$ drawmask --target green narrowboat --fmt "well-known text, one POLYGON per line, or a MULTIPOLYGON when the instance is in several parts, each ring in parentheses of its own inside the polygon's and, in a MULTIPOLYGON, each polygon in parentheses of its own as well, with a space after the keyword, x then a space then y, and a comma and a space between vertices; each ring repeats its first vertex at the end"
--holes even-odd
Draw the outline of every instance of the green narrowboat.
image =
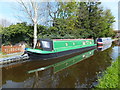
POLYGON ((54 40, 46 39, 40 39, 37 41, 36 48, 34 49, 30 48, 26 48, 25 50, 27 54, 28 54, 30 58, 34 59, 38 59, 38 58, 43 60, 44 59, 48 59, 62 56, 72 54, 72 53, 83 52, 81 51, 92 49, 96 47, 96 44, 95 44, 93 39, 52 39, 54 40))

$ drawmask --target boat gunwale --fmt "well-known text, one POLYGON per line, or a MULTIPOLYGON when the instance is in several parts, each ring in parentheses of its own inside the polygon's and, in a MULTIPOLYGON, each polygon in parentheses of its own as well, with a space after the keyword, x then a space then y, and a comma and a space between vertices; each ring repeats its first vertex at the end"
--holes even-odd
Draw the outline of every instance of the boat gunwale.
POLYGON ((29 51, 29 50, 27 52, 36 53, 36 54, 54 54, 54 53, 60 53, 60 52, 64 52, 64 51, 77 50, 77 49, 88 48, 90 47, 96 46, 96 44, 88 45, 88 46, 83 46, 79 48, 69 49, 68 50, 63 50, 63 51, 54 51, 54 50, 53 51, 43 51, 39 49, 31 49, 31 48, 27 48, 32 50, 38 50, 42 52, 34 52, 34 51, 29 51), (44 52, 44 53, 41 53, 44 52), (46 53, 45 53, 46 52, 46 53))
POLYGON ((80 40, 94 40, 92 39, 53 39, 53 41, 66 41, 75 40, 73 41, 80 40))

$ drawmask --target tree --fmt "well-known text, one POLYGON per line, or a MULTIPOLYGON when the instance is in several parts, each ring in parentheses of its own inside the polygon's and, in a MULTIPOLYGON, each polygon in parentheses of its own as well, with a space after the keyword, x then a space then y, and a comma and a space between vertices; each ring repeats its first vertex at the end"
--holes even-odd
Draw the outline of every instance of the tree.
POLYGON ((4 26, 0 25, 0 47, 2 43, 2 37, 3 31, 3 27, 4 26))
POLYGON ((3 26, 1 24, 0 26, 0 34, 2 34, 3 30, 3 26))
POLYGON ((48 3, 49 10, 49 14, 52 19, 53 23, 54 31, 59 35, 63 37, 65 36, 66 38, 66 35, 71 36, 70 39, 73 35, 74 37, 72 38, 93 38, 95 39, 99 37, 106 37, 111 35, 112 37, 113 32, 111 27, 113 22, 114 22, 114 17, 109 12, 109 9, 108 11, 104 11, 102 7, 100 6, 101 4, 101 2, 69 2, 58 2, 60 3, 56 3, 57 7, 56 9, 52 8, 54 7, 53 5, 55 4, 51 4, 51 9, 50 7, 50 3, 48 3), (105 16, 105 12, 108 12, 106 15, 105 16), (107 23, 110 22, 112 23, 107 23))
MULTIPOLYGON (((111 36, 113 35, 112 24, 114 22, 114 18, 111 13, 110 10, 105 10, 105 12, 101 6, 100 8, 101 3, 99 2, 76 2, 57 2, 53 3, 49 2, 46 3, 47 7, 48 8, 46 14, 48 11, 49 16, 47 17, 52 19, 49 20, 52 21, 52 25, 51 27, 47 27, 42 25, 38 25, 38 21, 40 20, 40 15, 42 15, 38 12, 40 11, 38 5, 40 3, 30 0, 30 2, 24 2, 21 0, 21 3, 18 3, 23 7, 21 8, 27 17, 26 19, 31 21, 33 23, 30 25, 28 25, 29 21, 25 24, 22 23, 22 26, 20 23, 15 25, 16 26, 12 25, 8 28, 5 28, 6 33, 4 34, 5 38, 7 38, 11 40, 15 40, 9 38, 17 37, 21 33, 22 33, 21 35, 24 35, 23 40, 29 40, 28 37, 30 37, 30 39, 34 38, 34 46, 35 48, 36 37, 43 38, 83 38, 89 38, 106 37, 111 36), (35 7, 37 7, 36 11, 35 8, 35 7), (23 33, 22 32, 22 28, 23 29, 23 33), (34 30, 34 31, 32 30, 33 28, 34 30), (34 32, 34 37, 33 35, 34 32), (38 37, 37 35, 38 33, 38 37), (8 30, 10 31, 7 31, 8 30), (27 31, 24 31, 25 30, 27 31), (18 31, 20 32, 17 32, 18 31)), ((18 40, 19 41, 20 41, 19 37, 18 40)), ((43 14, 43 11, 42 12, 43 14)))
POLYGON ((59 12, 60 6, 60 2, 47 2, 47 7, 46 12, 47 10, 48 15, 50 18, 51 19, 47 21, 53 23, 50 25, 55 26, 56 20, 58 17, 59 19, 59 12))
POLYGON ((115 19, 114 15, 113 17, 111 12, 110 9, 108 9, 103 12, 103 17, 105 20, 104 24, 106 25, 104 28, 103 35, 106 37, 114 36, 115 32, 114 34, 113 27, 112 26, 115 21, 114 19, 115 19))
POLYGON ((4 26, 2 27, 7 27, 11 25, 11 24, 8 20, 4 19, 0 19, 0 25, 4 26))
POLYGON ((76 23, 75 21, 75 26, 77 30, 77 33, 80 35, 78 36, 82 36, 79 38, 88 38, 90 36, 91 32, 89 22, 89 13, 88 9, 87 2, 79 2, 78 5, 77 18, 76 23))
POLYGON ((49 12, 50 14, 49 14, 52 19, 53 23, 53 27, 57 28, 56 31, 56 32, 60 33, 57 35, 63 36, 67 34, 71 34, 69 33, 73 32, 76 18, 76 12, 77 6, 76 2, 60 2, 55 4, 58 5, 57 8, 58 9, 53 10, 54 12, 50 13, 51 11, 51 9, 49 10, 48 8, 49 12))
POLYGON ((89 17, 89 25, 90 27, 89 28, 92 32, 90 36, 91 37, 93 37, 95 39, 101 37, 107 37, 111 35, 109 34, 108 36, 108 33, 111 29, 111 27, 114 21, 114 16, 112 16, 112 13, 111 15, 110 10, 104 11, 102 7, 100 7, 101 3, 102 2, 88 2, 89 17), (107 15, 106 13, 107 11, 107 15))
POLYGON ((26 23, 18 23, 15 25, 11 25, 8 27, 4 27, 3 30, 2 34, 3 32, 2 38, 3 44, 15 44, 19 42, 24 40, 25 41, 29 41, 29 40, 31 37, 29 35, 31 31, 33 31, 31 27, 30 29, 29 25, 28 27, 26 23))
MULTIPOLYGON (((12 44, 13 45, 22 41, 24 41, 30 45, 30 47, 33 40, 34 36, 33 38, 33 33, 34 31, 33 30, 34 26, 33 25, 29 25, 25 22, 21 23, 18 23, 14 25, 10 25, 9 27, 4 27, 2 31, 2 38, 3 44, 8 45, 8 44, 12 44)), ((41 34, 41 36, 46 34, 47 33, 46 29, 47 31, 47 27, 45 26, 39 25, 37 26, 38 38, 41 34)))
POLYGON ((28 0, 28 2, 26 2, 23 0, 19 0, 19 2, 18 2, 20 6, 22 12, 26 14, 23 16, 27 18, 24 19, 27 19, 31 21, 34 26, 34 44, 33 48, 35 48, 37 41, 37 27, 38 21, 41 15, 40 12, 40 3, 36 0, 28 0))

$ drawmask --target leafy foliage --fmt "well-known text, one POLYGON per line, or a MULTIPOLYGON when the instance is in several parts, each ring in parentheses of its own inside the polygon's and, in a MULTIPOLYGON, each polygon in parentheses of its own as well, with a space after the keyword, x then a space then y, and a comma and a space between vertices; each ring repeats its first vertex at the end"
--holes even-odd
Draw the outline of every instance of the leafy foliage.
POLYGON ((111 67, 107 68, 106 72, 105 72, 103 77, 100 79, 99 80, 100 83, 95 87, 97 88, 120 88, 119 84, 118 86, 119 82, 119 76, 120 74, 118 68, 118 63, 120 59, 120 56, 112 65, 111 67))
MULTIPOLYGON (((3 32, 2 39, 3 42, 2 43, 6 45, 11 44, 15 44, 21 41, 25 41, 29 44, 30 43, 32 43, 33 39, 33 31, 34 33, 33 28, 35 28, 31 25, 26 25, 28 24, 24 22, 22 23, 17 23, 16 25, 12 25, 8 27, 3 28, 3 32)), ((41 25, 38 25, 37 29, 38 27, 38 36, 40 32, 42 34, 46 34, 45 31, 46 31, 46 27, 41 25)))
MULTIPOLYGON (((37 30, 38 30, 37 32, 38 38, 49 38, 53 39, 56 38, 60 39, 67 38, 95 38, 93 39, 100 37, 111 37, 115 36, 115 33, 113 31, 112 24, 115 22, 114 17, 109 9, 105 10, 103 10, 103 7, 99 6, 102 4, 99 2, 58 2, 58 3, 54 5, 59 5, 58 6, 56 11, 54 11, 55 9, 50 8, 49 15, 51 16, 52 14, 52 25, 54 26, 49 27, 41 25, 38 25, 37 30), (53 14, 52 12, 53 9, 53 14), (51 10, 51 15, 50 13, 51 10)), ((33 25, 28 25, 28 24, 24 22, 22 23, 17 23, 16 25, 12 25, 8 27, 3 28, 0 32, 3 33, 2 39, 4 44, 13 44, 17 43, 21 41, 25 41, 28 43, 32 43, 33 41, 33 37, 34 29, 33 25)), ((51 4, 53 5, 55 4, 51 4)))
POLYGON ((61 5, 59 11, 60 18, 56 18, 54 21, 54 27, 58 28, 59 34, 64 37, 67 34, 74 36, 73 38, 95 38, 93 39, 100 37, 109 37, 114 36, 114 33, 112 27, 113 22, 115 22, 114 18, 111 13, 109 9, 107 10, 103 10, 103 8, 99 6, 102 4, 99 2, 78 2, 80 3, 72 2, 66 2, 64 3, 60 2, 61 5), (73 8, 69 8, 72 6, 73 6, 73 8))

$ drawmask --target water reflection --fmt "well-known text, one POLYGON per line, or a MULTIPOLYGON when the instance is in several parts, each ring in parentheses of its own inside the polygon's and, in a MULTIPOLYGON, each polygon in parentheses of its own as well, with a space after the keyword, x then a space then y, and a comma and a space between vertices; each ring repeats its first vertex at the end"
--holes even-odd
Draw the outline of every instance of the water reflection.
POLYGON ((103 51, 111 47, 112 43, 108 43, 110 44, 105 44, 97 47, 98 52, 99 51, 103 51))
MULTIPOLYGON (((39 71, 38 75, 39 76, 35 78, 40 81, 36 83, 33 87, 50 87, 61 88, 59 87, 68 88, 90 88, 98 83, 95 81, 99 78, 97 78, 97 73, 95 72, 101 72, 105 70, 111 63, 111 59, 112 60, 110 56, 107 55, 111 52, 111 47, 110 49, 106 49, 108 50, 104 52, 96 52, 95 55, 82 61, 81 62, 76 64, 76 65, 71 66, 70 68, 64 69, 64 70, 59 72, 55 74, 47 74, 48 76, 46 77, 43 73, 42 75, 39 71), (44 86, 44 84, 50 85, 48 86, 44 86), (101 57, 102 54, 102 59, 101 57), (99 59, 96 59, 97 58, 99 59), (43 79, 44 78, 46 79, 43 79)), ((50 70, 47 71, 50 72, 50 70)))
MULTIPOLYGON (((55 59, 54 59, 50 61, 34 61, 22 63, 15 67, 4 67, 2 68, 3 72, 3 79, 2 84, 3 82, 3 88, 17 87, 17 88, 21 87, 26 88, 26 87, 39 88, 89 88, 95 86, 97 83, 98 75, 102 75, 97 73, 103 72, 107 67, 111 65, 112 59, 112 55, 114 48, 115 50, 114 46, 111 47, 103 51, 91 50, 87 52, 81 53, 83 54, 79 53, 72 55, 68 56, 55 59), (31 70, 37 69, 43 67, 49 66, 52 65, 52 67, 45 70, 34 73, 28 74, 27 72, 31 70)), ((114 53, 116 53, 115 51, 114 53)))
POLYGON ((43 70, 47 69, 51 67, 53 67, 54 71, 54 73, 55 73, 66 68, 79 62, 82 60, 87 58, 93 55, 94 53, 95 48, 94 50, 93 48, 93 50, 86 52, 74 57, 68 59, 54 64, 44 67, 34 70, 29 71, 29 73, 33 73, 34 72, 43 70))
POLYGON ((113 42, 113 46, 111 56, 113 60, 113 61, 117 61, 115 60, 119 57, 117 56, 120 56, 120 39, 118 40, 117 40, 113 42))

